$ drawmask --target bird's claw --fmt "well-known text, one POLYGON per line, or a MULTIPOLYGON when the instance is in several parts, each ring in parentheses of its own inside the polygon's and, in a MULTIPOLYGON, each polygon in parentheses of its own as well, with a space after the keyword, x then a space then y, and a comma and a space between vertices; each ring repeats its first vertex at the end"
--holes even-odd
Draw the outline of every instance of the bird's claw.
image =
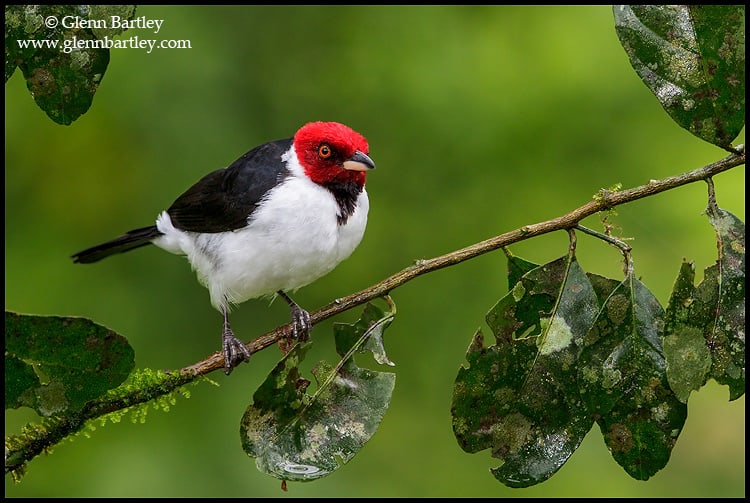
POLYGON ((294 339, 303 342, 308 341, 312 326, 312 322, 310 314, 293 301, 284 291, 280 290, 276 293, 286 301, 290 308, 291 314, 291 336, 283 343, 279 341, 282 351, 287 352, 293 345, 294 339))
POLYGON ((225 363, 225 374, 227 375, 231 374, 232 370, 241 363, 249 361, 251 355, 249 351, 241 341, 235 337, 231 329, 225 329, 222 336, 222 347, 225 363))
POLYGON ((310 331, 312 326, 311 319, 309 312, 296 305, 291 305, 292 329, 293 338, 302 342, 309 340, 310 331))

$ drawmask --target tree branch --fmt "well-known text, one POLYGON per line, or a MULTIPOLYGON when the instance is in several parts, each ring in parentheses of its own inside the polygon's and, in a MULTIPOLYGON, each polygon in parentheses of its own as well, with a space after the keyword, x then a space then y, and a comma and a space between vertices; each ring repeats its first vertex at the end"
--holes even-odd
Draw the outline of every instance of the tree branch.
MULTIPOLYGON (((707 166, 679 175, 659 180, 651 180, 645 185, 621 191, 600 190, 591 201, 560 217, 534 224, 530 224, 447 254, 430 259, 418 260, 412 265, 363 290, 332 302, 311 314, 311 321, 315 324, 382 296, 421 275, 460 263, 506 246, 544 234, 576 227, 580 221, 593 214, 698 181, 709 180, 713 176, 745 163, 745 145, 739 145, 731 155, 707 166)), ((81 411, 69 417, 50 420, 40 426, 27 429, 21 437, 6 438, 6 473, 22 469, 26 462, 47 449, 66 436, 76 432, 88 421, 108 413, 125 409, 167 394, 199 377, 224 368, 223 354, 217 352, 202 361, 169 374, 165 374, 163 379, 144 388, 135 389, 115 398, 93 400, 81 411)), ((259 351, 289 337, 291 333, 291 326, 287 323, 245 344, 251 354, 259 351)))
MULTIPOLYGON (((598 212, 606 210, 691 183, 709 179, 715 175, 746 163, 744 145, 739 145, 733 154, 714 163, 692 171, 660 180, 650 180, 648 184, 626 190, 614 192, 603 188, 594 196, 593 200, 560 217, 516 229, 475 244, 435 258, 418 260, 411 266, 400 271, 372 286, 343 298, 334 301, 311 314, 313 324, 317 323, 381 296, 421 275, 443 268, 454 265, 509 245, 537 236, 574 227, 582 220, 598 212)), ((254 353, 274 344, 291 333, 291 326, 287 324, 265 334, 250 342, 246 346, 250 352, 254 353)), ((180 371, 202 375, 225 367, 221 353, 215 353, 207 359, 185 368, 180 371)))

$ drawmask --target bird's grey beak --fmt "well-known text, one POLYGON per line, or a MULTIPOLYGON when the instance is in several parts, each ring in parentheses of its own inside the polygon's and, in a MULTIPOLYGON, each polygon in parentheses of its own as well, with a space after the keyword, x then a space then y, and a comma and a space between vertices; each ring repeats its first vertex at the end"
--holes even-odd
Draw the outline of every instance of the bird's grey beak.
POLYGON ((366 171, 375 168, 375 164, 369 156, 360 151, 355 151, 355 153, 347 160, 343 164, 343 168, 347 170, 358 171, 366 171))

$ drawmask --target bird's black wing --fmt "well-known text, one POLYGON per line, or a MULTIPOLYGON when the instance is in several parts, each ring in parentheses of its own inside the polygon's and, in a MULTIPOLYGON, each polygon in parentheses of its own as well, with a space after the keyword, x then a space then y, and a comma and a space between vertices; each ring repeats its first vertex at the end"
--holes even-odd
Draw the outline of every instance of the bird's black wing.
POLYGON ((187 231, 210 233, 224 232, 246 227, 249 217, 267 192, 274 187, 288 175, 288 170, 280 157, 292 147, 292 139, 284 139, 271 142, 261 145, 246 153, 228 167, 209 173, 177 198, 167 211, 175 228, 187 231))

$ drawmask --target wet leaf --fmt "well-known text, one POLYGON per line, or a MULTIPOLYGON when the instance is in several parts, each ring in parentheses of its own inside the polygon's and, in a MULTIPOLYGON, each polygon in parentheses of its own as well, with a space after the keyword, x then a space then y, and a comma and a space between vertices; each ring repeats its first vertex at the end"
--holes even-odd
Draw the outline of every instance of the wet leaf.
MULTIPOLYGON (((352 325, 337 324, 335 332, 337 352, 343 357, 336 367, 322 361, 312 370, 318 387, 312 396, 306 392, 311 382, 302 376, 299 367, 312 343, 296 344, 275 368, 253 396, 253 402, 246 410, 241 421, 240 431, 243 448, 249 456, 256 458, 256 466, 261 471, 283 480, 311 481, 329 474, 354 457, 376 431, 388 407, 395 382, 395 374, 372 371, 355 365, 353 355, 361 351, 370 334, 377 333, 380 337, 393 318, 393 311, 384 312, 373 305, 368 305, 361 319, 352 325)), ((375 355, 389 362, 379 343, 374 343, 375 355)))
POLYGON ((617 34, 635 70, 673 120, 696 136, 715 145, 728 147, 744 127, 745 103, 745 7, 741 5, 641 5, 637 6, 615 5, 613 9, 617 34))
POLYGON ((593 420, 582 405, 576 381, 576 365, 580 344, 597 313, 597 299, 586 276, 572 254, 526 272, 507 295, 488 313, 486 321, 495 336, 496 344, 486 348, 481 329, 477 331, 467 352, 468 366, 460 368, 454 386, 452 410, 454 433, 461 447, 470 454, 491 448, 492 456, 501 460, 501 465, 490 470, 498 480, 511 487, 527 487, 548 479, 568 460, 592 426, 593 420))
POLYGON ((716 264, 705 271, 704 280, 697 288, 697 297, 702 299, 708 296, 708 292, 718 292, 718 299, 715 319, 707 338, 712 357, 711 375, 718 383, 729 385, 731 401, 744 394, 745 388, 745 234, 744 223, 731 213, 716 207, 709 208, 708 216, 717 234, 719 257, 716 264))
MULTIPOLYGON (((365 307, 362 317, 353 325, 342 323, 334 323, 335 340, 338 354, 345 356, 349 349, 357 345, 357 340, 370 329, 367 337, 359 347, 358 352, 370 351, 379 364, 394 366, 393 362, 389 360, 385 352, 383 337, 385 329, 390 325, 392 318, 395 314, 395 306, 392 306, 393 311, 389 314, 390 318, 383 322, 384 312, 369 302, 365 307)), ((346 362, 354 361, 350 359, 346 362)))
POLYGON ((506 255, 508 264, 508 289, 512 289, 524 274, 537 267, 539 267, 539 264, 533 263, 522 258, 514 255, 506 248, 503 248, 506 255))
POLYGON ((586 337, 579 361, 578 378, 582 398, 590 412, 594 414, 614 459, 634 478, 645 481, 665 466, 687 416, 687 408, 670 389, 666 374, 666 364, 662 350, 663 309, 650 291, 631 274, 610 291, 611 281, 599 281, 598 285, 606 296, 596 321, 586 337))
POLYGON ((5 360, 5 409, 12 409, 24 406, 24 402, 34 403, 34 397, 27 398, 23 395, 32 393, 40 388, 41 384, 38 377, 34 371, 32 366, 26 363, 22 360, 11 355, 6 355, 5 360))
POLYGON ((707 382, 711 365, 711 356, 704 337, 702 328, 695 325, 693 310, 696 302, 694 280, 695 272, 693 263, 683 262, 671 295, 665 316, 664 352, 667 365, 667 375, 670 386, 680 401, 687 403, 690 393, 701 388, 707 382))
POLYGON ((694 283, 695 272, 693 264, 683 263, 672 293, 668 307, 665 343, 665 353, 668 365, 668 378, 673 390, 683 402, 687 402, 690 392, 698 389, 711 378, 729 387, 730 400, 735 400, 745 393, 745 284, 744 223, 730 213, 716 207, 708 211, 709 218, 717 233, 719 255, 717 263, 705 269, 703 281, 695 288, 694 283))
POLYGON ((74 19, 99 21, 102 26, 115 15, 125 19, 132 19, 135 13, 135 6, 41 5, 13 5, 5 7, 5 77, 6 83, 18 67, 22 72, 30 92, 39 107, 57 124, 69 125, 89 109, 109 63, 110 51, 104 44, 123 29, 92 28, 86 27, 86 23, 70 23, 74 19), (19 41, 28 42, 26 47, 20 46, 19 41))
POLYGON ((587 273, 587 276, 593 287, 598 299, 600 308, 604 305, 609 297, 620 284, 620 281, 615 280, 591 273, 587 273))
POLYGON ((54 415, 77 411, 87 402, 122 383, 134 367, 134 352, 125 338, 104 327, 84 318, 24 315, 5 311, 6 375, 6 408, 29 407, 44 416, 54 415))

